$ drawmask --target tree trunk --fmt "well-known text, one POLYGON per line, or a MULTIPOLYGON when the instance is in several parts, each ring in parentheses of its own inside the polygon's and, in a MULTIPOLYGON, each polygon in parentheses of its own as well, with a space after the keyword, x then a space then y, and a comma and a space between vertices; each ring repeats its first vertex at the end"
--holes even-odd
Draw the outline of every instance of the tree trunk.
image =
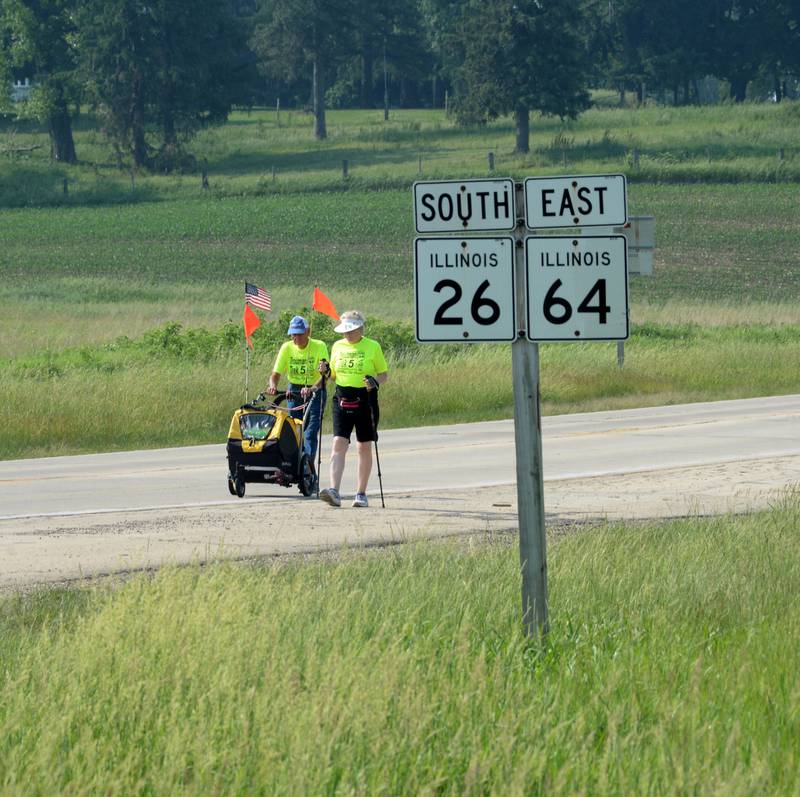
POLYGON ((162 108, 162 124, 163 142, 159 166, 166 173, 170 172, 177 167, 178 143, 172 107, 172 105, 162 108))
POLYGON ((515 153, 529 153, 529 108, 525 106, 518 106, 514 112, 514 117, 516 129, 516 140, 515 153))
POLYGON ((314 133, 316 140, 323 140, 327 138, 324 97, 323 74, 321 59, 318 55, 313 62, 312 90, 313 94, 314 133))
POLYGON ((673 106, 676 107, 679 105, 679 89, 677 84, 675 84, 672 91, 673 95, 673 106))
POLYGON ((71 125, 71 118, 63 94, 59 88, 57 92, 57 99, 48 121, 49 134, 51 146, 51 159, 55 161, 73 164, 77 162, 71 125))
POLYGON ((781 82, 777 74, 774 77, 774 86, 775 102, 780 103, 783 98, 782 91, 781 82))
POLYGON ((637 104, 641 106, 644 102, 645 94, 645 83, 641 82, 637 84, 637 104))
POLYGON ((365 42, 362 52, 361 98, 361 109, 369 109, 374 107, 373 98, 373 55, 370 47, 365 42))
POLYGON ((134 76, 131 121, 131 152, 135 168, 145 167, 147 160, 147 149, 145 133, 144 101, 141 74, 134 76))
POLYGON ((730 82, 730 95, 733 100, 738 103, 744 102, 746 98, 747 78, 736 77, 738 78, 732 78, 730 82))
POLYGON ((626 101, 626 94, 624 85, 619 85, 619 107, 625 107, 626 101))

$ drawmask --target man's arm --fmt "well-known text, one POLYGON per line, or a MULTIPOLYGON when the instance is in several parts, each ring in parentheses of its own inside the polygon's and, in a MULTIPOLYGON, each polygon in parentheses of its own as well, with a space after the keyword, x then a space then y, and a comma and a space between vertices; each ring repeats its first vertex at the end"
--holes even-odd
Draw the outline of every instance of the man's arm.
POLYGON ((277 388, 281 375, 280 373, 273 371, 270 376, 269 380, 269 384, 265 392, 269 395, 275 395, 277 392, 277 388))

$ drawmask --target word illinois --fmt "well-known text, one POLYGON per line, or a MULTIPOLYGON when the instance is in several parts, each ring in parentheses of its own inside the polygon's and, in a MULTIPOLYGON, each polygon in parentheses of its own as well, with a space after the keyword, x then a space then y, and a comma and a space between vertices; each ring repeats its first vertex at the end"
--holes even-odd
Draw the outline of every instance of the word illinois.
POLYGON ((592 267, 611 266, 612 262, 611 252, 605 251, 587 251, 583 252, 577 251, 559 251, 555 252, 540 252, 540 263, 541 267, 573 267, 577 266, 592 267))
POLYGON ((498 256, 496 252, 484 253, 454 253, 449 252, 445 253, 432 253, 430 256, 430 268, 496 268, 498 265, 498 256))

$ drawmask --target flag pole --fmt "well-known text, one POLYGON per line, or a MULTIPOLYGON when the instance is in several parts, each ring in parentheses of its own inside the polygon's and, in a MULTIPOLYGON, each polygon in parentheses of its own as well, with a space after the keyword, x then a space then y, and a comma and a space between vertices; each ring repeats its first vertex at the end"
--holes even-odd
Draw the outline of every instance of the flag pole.
POLYGON ((249 347, 245 339, 245 403, 249 403, 249 370, 250 354, 249 347))

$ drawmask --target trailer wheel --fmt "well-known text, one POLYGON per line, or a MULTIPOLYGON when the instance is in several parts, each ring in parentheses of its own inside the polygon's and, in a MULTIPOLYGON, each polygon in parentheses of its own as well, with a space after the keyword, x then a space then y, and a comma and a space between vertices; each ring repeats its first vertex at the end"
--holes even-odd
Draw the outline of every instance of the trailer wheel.
POLYGON ((244 497, 246 488, 244 478, 237 476, 234 480, 234 484, 235 494, 240 498, 244 497))
POLYGON ((312 495, 314 488, 315 480, 315 476, 312 465, 306 454, 302 454, 300 465, 300 471, 299 490, 304 497, 308 497, 312 495))

